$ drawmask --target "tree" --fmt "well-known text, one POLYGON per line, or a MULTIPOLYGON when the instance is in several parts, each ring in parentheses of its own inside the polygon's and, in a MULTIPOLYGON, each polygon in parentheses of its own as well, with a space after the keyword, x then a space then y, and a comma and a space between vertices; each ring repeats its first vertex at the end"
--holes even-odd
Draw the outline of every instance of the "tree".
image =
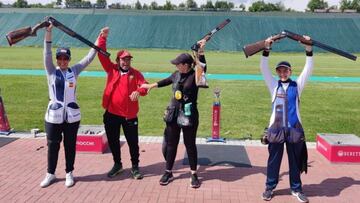
POLYGON ((94 5, 95 8, 98 8, 105 9, 107 5, 107 1, 105 0, 97 0, 95 4, 94 5))
POLYGON ((0 2, 0 8, 4 5, 2 4, 4 3, 0 2))
POLYGON ((340 9, 343 10, 348 9, 357 10, 359 13, 360 9, 360 0, 352 0, 354 1, 348 0, 342 0, 340 3, 340 9))
POLYGON ((228 7, 231 9, 235 7, 233 2, 228 2, 228 7))
POLYGON ((13 5, 13 7, 18 8, 25 8, 29 7, 28 4, 29 3, 25 0, 17 0, 13 5))
POLYGON ((44 8, 54 8, 54 5, 56 5, 56 2, 52 2, 50 3, 46 4, 45 3, 44 8))
POLYGON ((186 3, 186 7, 189 8, 198 8, 197 3, 193 0, 187 0, 186 3))
POLYGON ((183 2, 179 4, 178 7, 179 8, 185 9, 184 8, 186 7, 185 2, 184 4, 183 2))
POLYGON ((109 8, 112 9, 120 9, 120 6, 122 6, 118 3, 113 3, 109 5, 109 8))
POLYGON ((276 9, 278 9, 278 11, 285 11, 286 9, 284 5, 284 4, 280 1, 276 3, 275 4, 276 9))
POLYGON ((164 6, 163 5, 163 10, 174 10, 175 5, 171 4, 170 0, 166 0, 166 2, 164 6))
POLYGON ((81 3, 81 7, 86 8, 91 8, 92 6, 90 1, 82 1, 81 3))
POLYGON ((158 3, 157 5, 156 1, 154 1, 150 3, 150 9, 153 10, 157 10, 158 8, 158 3))
POLYGON ((352 9, 354 9, 358 11, 359 13, 360 9, 360 0, 353 0, 351 4, 352 9))
POLYGON ((351 6, 352 1, 350 0, 341 0, 340 4, 340 8, 343 12, 345 9, 352 9, 351 6))
POLYGON ((137 0, 137 2, 135 4, 135 9, 137 10, 141 10, 142 9, 141 2, 140 4, 139 0, 137 0))
POLYGON ((312 12, 316 9, 324 9, 328 8, 328 3, 326 1, 322 0, 310 0, 308 4, 307 5, 308 9, 312 11, 312 12))
POLYGON ((36 3, 38 4, 32 4, 28 5, 28 7, 33 8, 44 8, 44 6, 40 3, 36 3))
POLYGON ((244 4, 240 4, 239 7, 242 11, 245 11, 246 10, 246 6, 244 4))
POLYGON ((145 2, 142 7, 143 10, 149 10, 149 7, 145 2))
POLYGON ((65 4, 70 4, 81 3, 82 0, 65 0, 65 4))
POLYGON ((96 3, 96 4, 101 5, 105 5, 106 6, 107 5, 107 1, 105 0, 97 0, 96 3))
MULTIPOLYGON (((230 8, 230 4, 229 6, 228 2, 224 1, 216 1, 215 4, 215 8, 218 9, 225 10, 229 10, 230 8)), ((232 6, 234 6, 233 3, 232 6)))
POLYGON ((56 3, 56 5, 62 5, 62 0, 57 0, 56 3))
POLYGON ((125 4, 124 6, 123 4, 121 8, 124 9, 132 9, 132 6, 129 4, 125 4))
POLYGON ((65 3, 66 7, 77 7, 81 6, 81 0, 65 0, 65 3))
POLYGON ((206 9, 214 9, 215 8, 211 0, 208 0, 205 5, 201 5, 200 7, 206 9))
POLYGON ((281 11, 285 10, 285 8, 282 3, 279 2, 275 4, 270 3, 266 3, 262 0, 260 1, 255 2, 249 7, 249 11, 252 12, 260 12, 277 11, 281 11))

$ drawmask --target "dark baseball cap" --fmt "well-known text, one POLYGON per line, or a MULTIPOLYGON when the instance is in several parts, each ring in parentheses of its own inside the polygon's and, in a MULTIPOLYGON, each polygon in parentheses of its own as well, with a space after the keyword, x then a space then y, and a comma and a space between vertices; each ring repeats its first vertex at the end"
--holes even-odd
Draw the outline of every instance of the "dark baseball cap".
POLYGON ((278 63, 276 67, 276 69, 281 68, 279 67, 284 67, 290 69, 291 69, 291 64, 289 62, 285 61, 282 61, 278 63))
POLYGON ((171 60, 171 63, 175 65, 182 64, 192 64, 194 60, 192 56, 190 54, 186 53, 181 53, 183 54, 178 55, 175 59, 171 60))
POLYGON ((71 57, 71 53, 69 48, 65 47, 59 47, 58 49, 57 47, 56 54, 56 58, 57 60, 59 56, 66 56, 68 60, 69 58, 69 61, 71 57))

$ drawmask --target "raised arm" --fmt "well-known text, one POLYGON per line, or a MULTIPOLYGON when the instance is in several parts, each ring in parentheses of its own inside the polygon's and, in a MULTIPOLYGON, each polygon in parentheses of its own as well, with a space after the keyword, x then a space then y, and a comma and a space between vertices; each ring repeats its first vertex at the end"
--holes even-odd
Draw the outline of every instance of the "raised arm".
MULTIPOLYGON (((106 46, 108 34, 109 34, 109 27, 104 27, 106 28, 101 29, 101 31, 99 35, 97 40, 98 42, 98 46, 105 51, 107 50, 106 46)), ((100 62, 102 65, 103 69, 107 72, 111 71, 115 66, 116 68, 116 64, 112 63, 109 57, 103 55, 99 53, 98 52, 98 57, 100 62)))
POLYGON ((260 67, 261 72, 264 78, 266 84, 271 95, 273 94, 274 89, 277 85, 277 81, 275 77, 273 77, 269 68, 268 61, 269 56, 270 52, 271 45, 273 42, 271 38, 269 38, 265 40, 265 44, 266 48, 263 52, 263 54, 261 58, 260 67))
MULTIPOLYGON (((77 77, 81 72, 82 71, 92 62, 96 54, 96 50, 92 48, 91 48, 87 55, 80 61, 71 68, 74 72, 77 77)), ((97 45, 97 41, 96 40, 95 45, 97 45)))
POLYGON ((44 64, 45 70, 46 70, 48 75, 52 74, 55 72, 56 68, 53 63, 52 56, 51 46, 52 42, 52 29, 53 25, 51 23, 50 26, 45 28, 44 46, 43 57, 44 55, 44 64))
POLYGON ((199 46, 198 50, 195 54, 195 61, 197 57, 198 58, 200 65, 204 70, 205 74, 207 69, 207 68, 205 56, 205 47, 207 40, 206 42, 206 38, 201 40, 200 39, 197 43, 199 46))
MULTIPOLYGON (((305 85, 312 73, 313 69, 313 57, 312 46, 310 45, 303 45, 305 46, 306 54, 306 62, 302 72, 301 73, 297 79, 297 83, 299 98, 305 86, 305 85)), ((304 37, 306 40, 310 40, 312 39, 308 36, 304 36, 304 37)))

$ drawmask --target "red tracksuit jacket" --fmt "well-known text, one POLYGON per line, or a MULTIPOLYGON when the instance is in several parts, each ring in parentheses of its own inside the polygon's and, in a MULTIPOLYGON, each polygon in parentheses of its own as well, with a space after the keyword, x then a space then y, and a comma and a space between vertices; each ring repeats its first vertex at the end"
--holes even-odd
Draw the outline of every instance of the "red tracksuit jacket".
MULTIPOLYGON (((98 57, 101 63, 103 68, 107 74, 107 80, 103 95, 102 105, 104 109, 113 114, 124 117, 130 119, 137 117, 137 114, 139 110, 139 106, 138 101, 131 101, 129 97, 133 91, 138 91, 142 97, 147 94, 147 90, 143 88, 139 88, 141 84, 147 83, 143 76, 139 71, 132 67, 130 68, 128 73, 121 76, 121 72, 120 72, 116 63, 112 63, 110 59, 102 54, 98 53, 98 57)), ((106 38, 102 37, 99 37, 98 46, 104 50, 106 50, 106 38)))

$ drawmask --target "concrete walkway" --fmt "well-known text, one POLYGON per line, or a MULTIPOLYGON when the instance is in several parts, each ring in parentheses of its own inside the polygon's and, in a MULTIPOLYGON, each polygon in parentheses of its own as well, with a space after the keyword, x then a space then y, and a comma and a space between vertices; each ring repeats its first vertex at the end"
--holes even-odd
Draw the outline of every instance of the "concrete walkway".
MULTIPOLYGON (((264 202, 261 198, 261 193, 263 192, 266 172, 267 148, 254 141, 228 141, 228 145, 244 144, 253 168, 221 166, 199 166, 199 174, 202 184, 199 189, 193 189, 189 187, 189 166, 181 165, 184 153, 184 145, 180 143, 174 170, 175 180, 167 186, 160 186, 158 182, 164 170, 165 164, 161 152, 161 137, 141 137, 140 149, 141 169, 145 176, 144 180, 134 180, 130 178, 130 164, 128 148, 125 142, 122 146, 122 159, 125 169, 124 173, 112 179, 107 178, 106 173, 113 165, 111 153, 97 154, 77 153, 74 173, 76 184, 71 188, 66 188, 64 184, 65 173, 64 168, 64 151, 61 147, 56 175, 58 180, 47 188, 40 188, 39 184, 45 175, 47 162, 47 147, 45 138, 33 138, 28 137, 16 140, 0 148, 0 202, 142 202, 207 202, 264 202)), ((360 189, 360 164, 332 164, 314 149, 314 145, 310 143, 309 152, 309 173, 302 175, 303 189, 308 196, 311 202, 357 202, 357 193, 360 189)), ((270 202, 298 202, 295 197, 290 195, 287 156, 285 152, 280 173, 280 182, 275 192, 275 196, 270 202)), ((204 139, 199 139, 197 143, 201 143, 204 139)))

